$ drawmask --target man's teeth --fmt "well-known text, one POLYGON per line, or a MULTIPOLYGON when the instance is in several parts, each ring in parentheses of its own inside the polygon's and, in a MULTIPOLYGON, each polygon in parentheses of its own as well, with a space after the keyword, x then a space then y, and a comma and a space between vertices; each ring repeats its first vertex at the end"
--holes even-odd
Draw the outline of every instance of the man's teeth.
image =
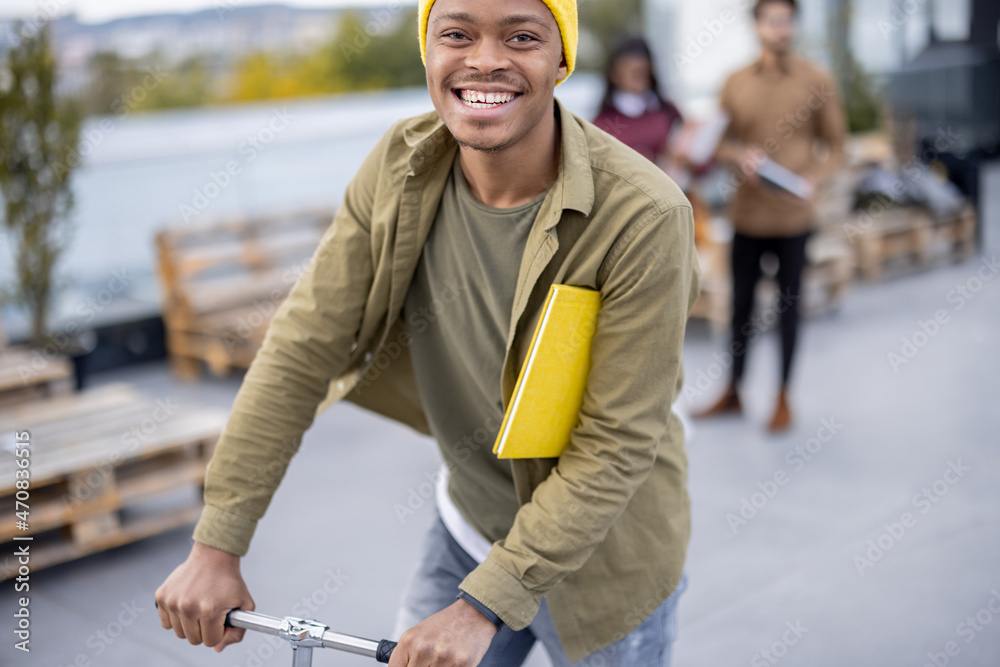
POLYGON ((512 101, 517 95, 511 92, 483 92, 471 90, 460 90, 460 96, 463 101, 475 108, 486 108, 506 103, 512 101))

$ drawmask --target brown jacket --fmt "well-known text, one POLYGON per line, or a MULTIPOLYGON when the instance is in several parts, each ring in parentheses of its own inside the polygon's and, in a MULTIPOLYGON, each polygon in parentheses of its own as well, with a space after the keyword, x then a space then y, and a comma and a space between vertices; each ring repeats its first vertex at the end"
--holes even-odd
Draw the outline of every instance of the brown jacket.
MULTIPOLYGON (((763 149, 772 160, 796 173, 822 181, 837 164, 842 156, 845 130, 840 98, 835 81, 828 73, 791 53, 776 66, 767 66, 760 60, 732 74, 723 86, 720 101, 721 109, 731 118, 724 145, 731 153, 738 153, 741 146, 755 146, 763 149)), ((814 214, 812 203, 780 194, 765 184, 753 184, 737 170, 723 187, 736 190, 731 202, 731 219, 737 232, 751 236, 795 236, 808 230, 812 225, 814 214)))

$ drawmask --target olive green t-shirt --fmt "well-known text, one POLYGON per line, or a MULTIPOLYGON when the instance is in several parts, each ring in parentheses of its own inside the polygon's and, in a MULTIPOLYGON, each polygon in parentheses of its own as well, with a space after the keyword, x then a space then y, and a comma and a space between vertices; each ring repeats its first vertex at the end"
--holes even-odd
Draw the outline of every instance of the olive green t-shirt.
POLYGON ((503 417, 501 375, 517 278, 527 238, 546 193, 523 205, 503 210, 483 205, 472 195, 457 156, 404 303, 404 317, 411 340, 411 356, 418 388, 431 429, 449 471, 448 494, 468 523, 490 542, 505 538, 519 508, 508 460, 498 460, 491 451, 503 417))

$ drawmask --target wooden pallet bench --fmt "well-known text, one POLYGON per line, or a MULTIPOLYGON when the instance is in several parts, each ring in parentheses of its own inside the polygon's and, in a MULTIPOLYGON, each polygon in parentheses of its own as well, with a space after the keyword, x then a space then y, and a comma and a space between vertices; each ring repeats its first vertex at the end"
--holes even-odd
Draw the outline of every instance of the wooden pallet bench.
POLYGON ((956 216, 943 220, 935 220, 932 224, 932 245, 937 246, 943 246, 946 253, 956 260, 968 259, 973 253, 975 248, 978 219, 975 207, 967 204, 956 216))
POLYGON ((0 347, 0 409, 59 395, 69 393, 74 385, 74 372, 72 364, 68 358, 61 356, 51 358, 36 352, 25 346, 0 347))
POLYGON ((707 320, 714 334, 721 335, 730 327, 732 291, 729 262, 730 243, 709 241, 696 248, 701 273, 700 290, 699 295, 691 311, 690 318, 707 320))
POLYGON ((881 278, 886 264, 902 260, 915 265, 924 265, 929 261, 932 237, 933 221, 930 215, 922 209, 914 207, 887 209, 876 215, 858 215, 854 223, 855 234, 853 241, 856 250, 857 266, 862 277, 871 282, 881 278))
POLYGON ((855 257, 849 244, 840 233, 820 233, 811 237, 807 249, 808 263, 803 276, 803 314, 808 317, 816 316, 837 309, 842 304, 855 271, 855 257))
POLYGON ((885 269, 891 264, 905 264, 921 267, 943 258, 957 260, 967 259, 974 252, 977 223, 977 213, 973 206, 965 206, 959 213, 946 219, 936 220, 925 210, 915 207, 904 207, 887 210, 876 216, 857 216, 853 223, 855 232, 852 239, 856 252, 858 268, 863 278, 872 281, 880 279, 885 269))
MULTIPOLYGON (((0 492, 0 505, 8 508, 7 518, 0 522, 0 542, 30 545, 32 571, 154 535, 196 521, 200 514, 205 467, 227 418, 225 412, 144 396, 127 384, 115 384, 0 411, 0 492), (15 479, 14 432, 30 432, 30 474, 28 530, 20 529, 15 520, 15 479), (33 536, 33 541, 12 542, 13 536, 33 536)), ((18 564, 6 553, 0 561, 0 580, 15 576, 18 564)))
POLYGON ((5 331, 0 320, 0 409, 46 397, 70 392, 74 385, 74 370, 71 362, 65 355, 48 355, 36 352, 27 346, 9 346, 5 331))
POLYGON ((333 211, 323 208, 274 217, 233 220, 197 226, 182 226, 161 231, 156 238, 159 260, 159 276, 163 292, 162 307, 171 364, 175 376, 186 379, 197 379, 204 361, 215 375, 224 375, 234 368, 248 368, 261 344, 270 320, 315 252, 322 235, 332 221, 333 211))

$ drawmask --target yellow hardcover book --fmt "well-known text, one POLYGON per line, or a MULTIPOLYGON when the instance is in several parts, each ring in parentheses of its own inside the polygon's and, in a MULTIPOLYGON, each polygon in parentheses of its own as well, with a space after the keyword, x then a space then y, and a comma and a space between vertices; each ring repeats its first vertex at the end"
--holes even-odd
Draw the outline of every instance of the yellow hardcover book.
POLYGON ((576 426, 590 368, 591 343, 596 329, 601 300, 599 291, 588 288, 556 284, 551 287, 492 451, 500 458, 536 458, 559 457, 569 442, 572 429, 576 426))

